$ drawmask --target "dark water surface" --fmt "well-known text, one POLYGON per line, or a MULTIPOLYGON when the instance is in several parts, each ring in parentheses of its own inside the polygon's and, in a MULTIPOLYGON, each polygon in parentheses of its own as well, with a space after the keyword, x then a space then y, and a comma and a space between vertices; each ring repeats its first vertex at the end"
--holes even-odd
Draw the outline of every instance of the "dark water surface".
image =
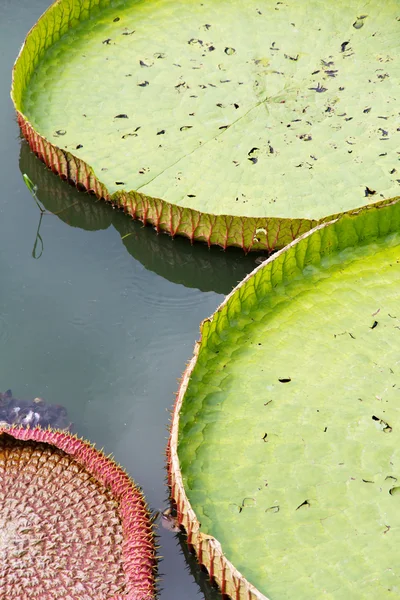
MULTIPOLYGON (((9 95, 12 65, 27 32, 48 5, 48 0, 0 0, 0 118, 1 128, 0 265, 0 392, 10 388, 18 399, 40 397, 66 407, 78 433, 114 455, 143 489, 152 510, 166 508, 164 456, 169 418, 179 377, 192 353, 200 321, 212 312, 236 283, 255 266, 254 257, 244 257, 240 251, 224 252, 199 245, 191 246, 187 240, 169 238, 141 225, 61 182, 44 167, 21 141, 9 95), (24 183, 20 172, 27 173, 38 187, 38 197, 48 211, 59 214, 45 214, 41 220, 39 209, 24 183)), ((192 575, 174 534, 160 529, 160 553, 164 558, 160 565, 161 585, 160 600, 199 599, 216 600, 220 597, 206 584, 191 560, 192 575), (195 577, 202 583, 201 591, 195 577)))

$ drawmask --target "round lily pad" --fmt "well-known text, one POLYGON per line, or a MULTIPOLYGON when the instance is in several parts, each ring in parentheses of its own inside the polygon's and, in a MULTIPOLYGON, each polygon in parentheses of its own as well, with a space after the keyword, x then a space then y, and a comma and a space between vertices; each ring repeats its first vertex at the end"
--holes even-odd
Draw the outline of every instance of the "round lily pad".
POLYGON ((224 592, 235 598, 307 599, 356 600, 389 599, 400 595, 399 556, 400 517, 398 502, 400 495, 400 365, 400 202, 381 208, 374 208, 319 226, 268 260, 244 280, 211 317, 204 322, 194 355, 183 376, 174 413, 170 448, 170 483, 181 523, 188 532, 188 540, 224 592))
POLYGON ((0 505, 2 572, 0 588, 2 597, 8 600, 21 600, 32 598, 51 600, 57 598, 89 600, 154 600, 156 559, 151 517, 141 491, 115 462, 88 443, 64 431, 37 427, 10 426, 3 422, 0 426, 0 480, 1 484, 0 505))
POLYGON ((380 3, 349 2, 250 0, 159 1, 56 0, 29 34, 14 69, 12 93, 22 131, 37 154, 64 178, 114 203, 154 228, 216 244, 241 246, 245 249, 277 249, 330 216, 356 210, 365 204, 384 202, 398 194, 399 96, 399 0, 380 3))

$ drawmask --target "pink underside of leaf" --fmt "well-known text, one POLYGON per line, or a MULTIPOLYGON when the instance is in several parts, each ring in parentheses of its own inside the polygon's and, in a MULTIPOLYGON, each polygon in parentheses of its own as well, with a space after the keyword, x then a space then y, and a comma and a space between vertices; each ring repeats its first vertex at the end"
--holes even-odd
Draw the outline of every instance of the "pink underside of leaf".
POLYGON ((110 489, 119 505, 124 535, 123 549, 124 565, 127 582, 127 595, 118 597, 111 600, 153 600, 155 596, 155 584, 154 579, 156 562, 153 533, 148 509, 142 494, 129 477, 116 463, 97 450, 90 444, 68 433, 49 429, 16 427, 0 427, 0 434, 6 433, 20 440, 30 440, 47 443, 53 445, 72 457, 105 486, 110 489))

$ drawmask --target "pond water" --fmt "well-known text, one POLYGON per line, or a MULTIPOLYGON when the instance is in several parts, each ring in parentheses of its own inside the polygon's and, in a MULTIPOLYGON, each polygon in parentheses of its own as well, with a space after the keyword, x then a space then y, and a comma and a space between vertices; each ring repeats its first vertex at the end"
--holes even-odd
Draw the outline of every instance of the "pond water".
MULTIPOLYGON (((0 0, 0 31, 1 37, 0 76, 1 164, 2 192, 0 198, 0 392, 11 388, 15 397, 29 399, 37 396, 66 407, 77 432, 116 457, 143 489, 151 509, 156 510, 167 508, 167 489, 165 485, 165 452, 170 414, 179 378, 192 352, 201 320, 213 312, 226 293, 255 266, 255 256, 245 256, 239 251, 225 252, 162 235, 131 221, 128 217, 63 183, 40 163, 21 139, 9 95, 12 65, 27 32, 48 5, 48 0, 0 0), (23 182, 22 173, 27 173, 38 187, 38 197, 49 213, 43 215, 23 182)), ((210 587, 192 559, 186 562, 179 537, 160 527, 160 600, 197 599, 217 600, 221 597, 210 587)))

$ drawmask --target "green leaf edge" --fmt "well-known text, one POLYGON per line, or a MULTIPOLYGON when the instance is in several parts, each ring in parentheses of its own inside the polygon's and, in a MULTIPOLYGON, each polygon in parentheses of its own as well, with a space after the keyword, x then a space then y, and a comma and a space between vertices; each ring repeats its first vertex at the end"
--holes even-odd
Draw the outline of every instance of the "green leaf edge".
POLYGON ((200 338, 195 344, 193 356, 187 365, 181 379, 172 416, 170 435, 167 448, 168 483, 172 501, 176 506, 178 522, 187 533, 187 543, 197 554, 198 561, 206 567, 211 579, 215 580, 222 593, 236 600, 269 600, 246 579, 225 556, 221 544, 214 537, 201 532, 201 525, 187 497, 183 482, 178 451, 180 413, 193 371, 201 358, 203 347, 214 352, 223 341, 223 330, 230 327, 231 322, 237 318, 243 310, 248 314, 254 305, 258 304, 261 298, 273 293, 276 286, 294 279, 308 266, 318 266, 323 258, 337 252, 360 245, 369 243, 375 239, 400 231, 400 197, 383 206, 368 206, 358 210, 358 214, 347 214, 338 219, 318 225, 272 256, 249 274, 225 299, 213 314, 200 324, 200 338))
MULTIPOLYGON (((105 185, 101 183, 90 166, 84 161, 51 143, 36 131, 22 111, 22 95, 39 61, 48 48, 77 23, 88 18, 93 11, 110 5, 112 0, 56 0, 46 11, 28 33, 14 65, 12 79, 11 97, 16 110, 18 123, 33 152, 55 173, 68 182, 110 203, 146 225, 151 224, 157 232, 168 232, 171 236, 180 235, 189 238, 190 242, 201 241, 211 245, 218 245, 225 249, 228 245, 240 247, 245 251, 272 251, 283 247, 315 226, 319 223, 327 222, 339 217, 340 213, 328 216, 320 220, 267 217, 250 217, 226 215, 216 215, 174 205, 159 198, 150 197, 135 191, 120 191, 110 194, 105 185)), ((394 198, 382 200, 372 205, 383 206, 392 202, 394 198)), ((357 214, 360 209, 356 209, 346 214, 357 214)))

